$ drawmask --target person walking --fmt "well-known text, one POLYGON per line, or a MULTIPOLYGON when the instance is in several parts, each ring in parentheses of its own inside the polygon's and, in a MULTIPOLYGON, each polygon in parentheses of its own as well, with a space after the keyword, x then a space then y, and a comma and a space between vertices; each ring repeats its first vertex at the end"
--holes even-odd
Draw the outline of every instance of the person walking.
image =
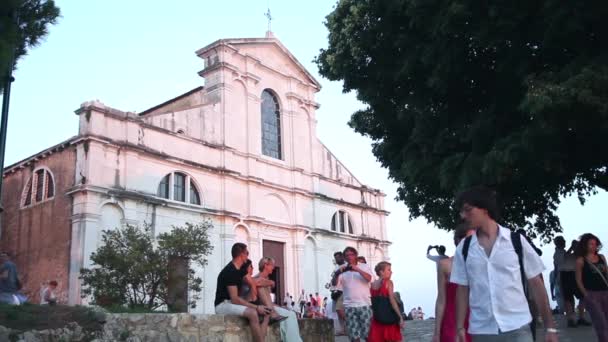
POLYGON ((560 290, 563 299, 567 320, 567 326, 571 328, 575 328, 578 326, 590 326, 591 324, 585 319, 584 310, 585 305, 584 304, 582 292, 579 289, 576 279, 576 262, 577 258, 576 251, 579 245, 578 240, 573 240, 570 247, 565 253, 564 260, 560 266, 560 290), (578 321, 575 309, 576 307, 578 311, 578 321), (576 305, 576 300, 578 300, 578 308, 576 305))
MULTIPOLYGON (((456 293, 458 285, 449 281, 452 268, 453 257, 437 261, 437 279, 438 293, 435 308, 435 326, 433 342, 454 342, 456 339, 456 322, 455 318, 456 310, 456 293)), ((464 224, 459 224, 454 231, 454 243, 457 247, 461 240, 475 233, 475 231, 464 224)), ((464 324, 465 329, 468 329, 468 314, 464 324)), ((466 337, 466 341, 471 342, 471 337, 467 332, 466 337)))
POLYGON ((458 342, 467 341, 465 322, 469 306, 470 316, 468 332, 472 337, 473 342, 532 342, 534 338, 529 325, 532 319, 525 292, 527 287, 532 291, 545 325, 545 342, 556 342, 558 338, 547 295, 541 276, 544 266, 540 258, 528 241, 520 235, 498 224, 499 219, 496 195, 492 190, 484 187, 474 187, 457 195, 456 206, 460 212, 460 216, 468 226, 477 232, 461 241, 454 256, 450 281, 458 285, 456 296, 456 323, 458 342))
POLYGON ((581 236, 576 252, 577 257, 576 262, 576 282, 583 297, 583 301, 589 314, 599 342, 608 342, 608 271, 606 259, 599 251, 602 246, 601 241, 593 234, 588 233, 581 236))
POLYGON ((300 309, 300 313, 303 315, 304 314, 304 310, 307 302, 307 298, 305 292, 305 290, 302 290, 298 300, 300 309))
POLYGON ((556 301, 558 306, 560 310, 564 311, 564 299, 562 294, 561 281, 560 273, 565 260, 566 252, 565 248, 566 246, 566 242, 563 236, 556 236, 553 241, 555 246, 555 251, 553 255, 553 263, 554 267, 552 280, 550 274, 550 284, 552 284, 551 291, 552 299, 556 301))
POLYGON ((384 261, 377 264, 375 268, 375 272, 379 279, 371 283, 370 292, 372 300, 372 306, 374 313, 372 317, 369 333, 367 340, 369 342, 402 341, 401 329, 405 324, 393 291, 394 287, 393 283, 391 279, 392 273, 391 264, 384 261), (377 312, 377 310, 394 311, 390 313, 386 312, 377 312), (384 306, 378 304, 383 300, 385 304, 384 306), (387 318, 379 316, 389 316, 387 318), (388 304, 386 301, 388 298, 388 304))
POLYGON ((17 295, 21 286, 18 277, 18 273, 16 265, 10 259, 8 253, 4 252, 0 252, 0 303, 15 305, 19 305, 20 301, 17 295))

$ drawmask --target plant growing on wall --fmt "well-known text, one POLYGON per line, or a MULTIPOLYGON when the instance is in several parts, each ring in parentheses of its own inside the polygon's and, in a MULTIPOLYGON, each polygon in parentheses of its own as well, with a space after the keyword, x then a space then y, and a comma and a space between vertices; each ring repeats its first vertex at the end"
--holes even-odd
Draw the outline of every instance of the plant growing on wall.
POLYGON ((187 272, 189 294, 188 305, 193 308, 202 289, 202 279, 196 276, 192 263, 196 263, 202 267, 207 263, 206 257, 211 254, 213 247, 210 242, 208 232, 213 227, 209 219, 197 224, 188 223, 180 227, 173 226, 170 232, 160 234, 154 239, 150 225, 146 224, 142 227, 128 225, 114 230, 103 230, 102 244, 91 256, 93 267, 82 269, 80 278, 83 283, 82 297, 92 297, 94 304, 106 307, 118 306, 153 310, 170 305, 168 292, 169 264, 171 259, 177 257, 189 260, 187 272))

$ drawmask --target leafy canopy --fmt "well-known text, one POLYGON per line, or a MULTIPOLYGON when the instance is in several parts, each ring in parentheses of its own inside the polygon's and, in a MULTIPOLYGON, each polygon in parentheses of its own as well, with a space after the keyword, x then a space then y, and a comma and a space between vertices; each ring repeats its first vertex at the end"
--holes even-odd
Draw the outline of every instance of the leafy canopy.
POLYGON ((36 46, 47 36, 49 26, 55 24, 60 15, 60 10, 55 4, 53 0, 2 0, 0 3, 0 65, 1 75, 4 76, 9 67, 11 55, 14 54, 15 62, 25 55, 29 49, 36 46))
POLYGON ((322 49, 316 60, 321 74, 331 80, 342 80, 344 92, 354 91, 367 108, 353 113, 349 124, 354 130, 372 139, 374 154, 399 186, 397 197, 409 207, 411 218, 424 217, 442 229, 451 229, 459 219, 452 202, 456 192, 473 185, 486 185, 496 189, 503 202, 503 224, 529 229, 545 238, 562 229, 555 211, 561 196, 576 194, 581 202, 597 188, 608 189, 608 138, 608 25, 604 24, 608 13, 608 1, 573 1, 545 0, 487 2, 468 0, 340 0, 325 22, 329 31, 328 48, 322 49))
MULTIPOLYGON (((185 258, 203 267, 207 264, 206 256, 211 254, 213 247, 210 242, 208 232, 212 227, 211 221, 204 221, 195 225, 187 222, 183 227, 172 227, 171 231, 159 234, 154 240, 150 227, 146 225, 142 228, 129 225, 112 230, 103 231, 102 244, 91 256, 92 268, 80 270, 83 283, 82 297, 92 296, 96 304, 103 306, 125 306, 131 308, 142 308, 153 310, 168 304, 168 267, 170 258, 175 256, 185 258)), ((194 294, 190 299, 189 306, 194 307, 202 288, 202 279, 196 276, 194 269, 190 268, 188 279, 189 293, 194 294)))

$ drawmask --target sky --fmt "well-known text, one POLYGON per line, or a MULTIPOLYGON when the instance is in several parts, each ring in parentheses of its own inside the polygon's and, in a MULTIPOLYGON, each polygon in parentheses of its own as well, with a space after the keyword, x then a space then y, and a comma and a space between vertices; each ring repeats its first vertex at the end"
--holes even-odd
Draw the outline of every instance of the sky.
MULTIPOLYGON (((11 96, 5 165, 9 165, 77 134, 77 117, 74 112, 82 102, 96 99, 118 110, 140 112, 201 85, 204 81, 196 74, 204 67, 194 51, 218 39, 263 37, 267 29, 266 9, 269 3, 273 17, 272 32, 323 86, 315 100, 322 105, 316 114, 318 122, 317 134, 321 140, 361 182, 386 192, 385 207, 391 213, 387 220, 389 240, 393 241, 389 254, 393 267, 393 280, 405 303, 406 311, 420 305, 428 316, 433 316, 436 287, 435 266, 425 258, 426 246, 444 244, 449 255, 454 251, 450 234, 436 228, 422 219, 410 220, 407 206, 394 200, 397 187, 371 153, 371 140, 354 132, 347 124, 351 114, 366 105, 358 102, 354 93, 342 94, 342 84, 322 78, 313 60, 321 48, 327 47, 327 31, 323 22, 334 6, 332 0, 287 1, 247 0, 204 1, 198 0, 178 0, 170 3, 153 0, 55 0, 63 16, 52 28, 46 40, 18 62, 11 96)), ((558 209, 566 240, 571 240, 586 232, 593 232, 607 242, 606 213, 608 194, 601 191, 581 206, 576 198, 566 198, 558 209)), ((553 245, 543 246, 543 259, 548 269, 552 267, 553 245)))

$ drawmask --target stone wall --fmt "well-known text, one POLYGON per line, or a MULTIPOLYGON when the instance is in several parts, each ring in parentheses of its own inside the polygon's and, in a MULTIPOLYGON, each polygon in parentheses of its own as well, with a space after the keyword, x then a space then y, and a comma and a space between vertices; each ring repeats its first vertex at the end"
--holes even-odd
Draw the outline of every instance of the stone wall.
MULTIPOLYGON (((66 302, 69 283, 68 278, 70 253, 72 202, 70 196, 66 194, 67 190, 74 186, 76 149, 66 143, 54 147, 33 159, 5 170, 2 195, 4 210, 1 217, 2 227, 0 242, 0 250, 9 252, 17 266, 20 278, 24 286, 22 291, 27 295, 31 302, 38 303, 42 284, 55 279, 58 283, 58 297, 61 302, 66 302), (47 170, 53 175, 54 196, 47 198, 46 190, 43 200, 38 201, 33 197, 30 205, 25 206, 24 199, 27 192, 26 186, 40 168, 47 170)), ((47 181, 47 187, 52 185, 47 181)))
MULTIPOLYGON (((104 328, 104 339, 119 341, 167 341, 176 342, 180 341, 197 342, 227 342, 252 341, 251 334, 246 320, 235 316, 209 315, 176 314, 110 314, 104 328)), ((332 320, 309 319, 299 320, 300 334, 304 342, 334 342, 332 320)), ((280 342, 279 325, 275 324, 269 328, 267 342, 280 342)))
MULTIPOLYGON (((9 329, 0 326, 0 342, 11 340, 23 342, 53 342, 57 341, 70 342, 74 341, 111 342, 120 341, 135 342, 229 342, 252 341, 251 333, 246 320, 236 316, 210 315, 176 314, 104 314, 105 323, 101 331, 86 331, 75 323, 69 323, 66 327, 62 328, 22 332, 9 329)), ((335 342, 333 322, 329 320, 313 319, 298 320, 300 331, 303 342, 335 342)), ((279 324, 275 324, 269 328, 266 342, 280 342, 279 324)))

